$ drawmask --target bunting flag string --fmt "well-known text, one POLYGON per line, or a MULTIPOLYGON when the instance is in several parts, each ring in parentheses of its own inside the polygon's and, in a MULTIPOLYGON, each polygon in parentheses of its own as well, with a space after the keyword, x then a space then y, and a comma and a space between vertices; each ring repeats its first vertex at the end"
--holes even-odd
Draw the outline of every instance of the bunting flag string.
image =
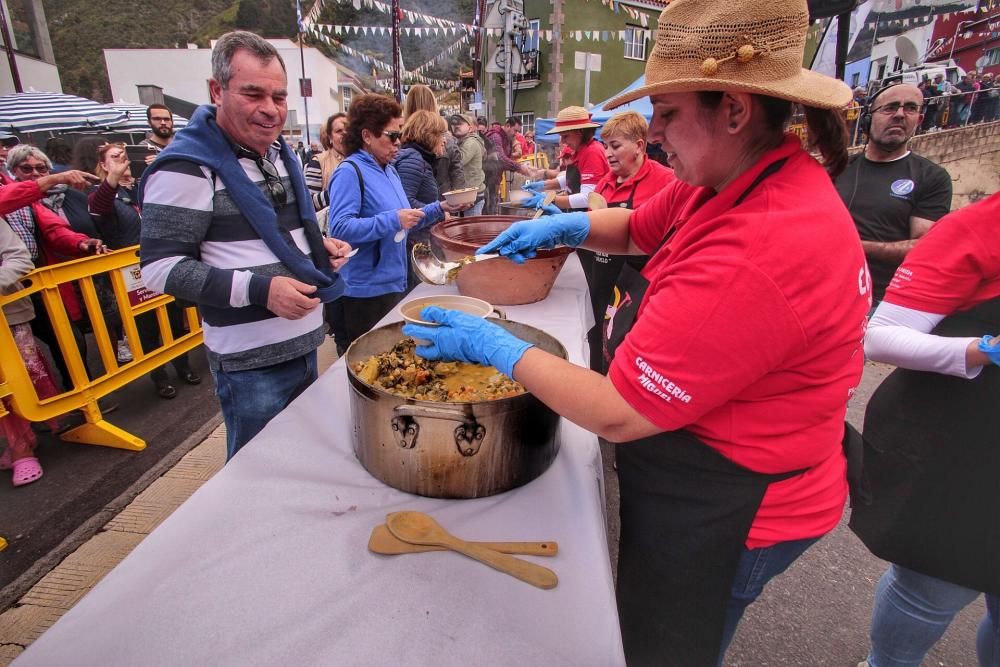
POLYGON ((427 62, 413 69, 412 72, 416 73, 420 73, 445 60, 453 53, 467 43, 468 37, 467 35, 463 35, 460 39, 453 43, 442 52, 427 62))

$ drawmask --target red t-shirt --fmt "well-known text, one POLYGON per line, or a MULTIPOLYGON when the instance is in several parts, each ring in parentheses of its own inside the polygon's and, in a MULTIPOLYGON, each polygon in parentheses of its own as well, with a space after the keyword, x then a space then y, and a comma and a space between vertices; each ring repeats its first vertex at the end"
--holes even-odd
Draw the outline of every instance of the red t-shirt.
POLYGON ((581 185, 589 185, 596 186, 605 175, 610 172, 610 167, 602 144, 595 140, 591 140, 576 150, 573 157, 572 162, 580 172, 581 185))
POLYGON ((885 302, 917 310, 944 315, 966 310, 1000 295, 1000 237, 996 234, 997 222, 1000 218, 1000 192, 985 199, 949 214, 938 221, 907 255, 905 261, 897 270, 885 294, 885 302))
POLYGON ((748 549, 821 535, 832 529, 841 517, 847 492, 846 465, 841 446, 847 402, 861 379, 864 358, 862 344, 871 291, 863 251, 851 218, 823 167, 801 149, 800 140, 790 134, 782 146, 770 152, 718 194, 676 180, 630 216, 630 235, 641 249, 654 254, 642 274, 650 281, 634 326, 618 349, 608 375, 622 396, 640 413, 664 430, 686 429, 735 463, 766 474, 809 468, 804 473, 769 486, 746 541, 748 549), (734 203, 768 164, 787 156, 784 166, 757 185, 739 206, 734 203), (658 252, 657 245, 674 222, 678 230, 658 252))
POLYGON ((647 157, 634 175, 619 184, 616 175, 610 169, 594 190, 603 197, 608 204, 612 206, 626 202, 632 196, 632 209, 637 208, 660 191, 675 179, 674 171, 647 157), (633 188, 635 193, 633 197, 633 188))

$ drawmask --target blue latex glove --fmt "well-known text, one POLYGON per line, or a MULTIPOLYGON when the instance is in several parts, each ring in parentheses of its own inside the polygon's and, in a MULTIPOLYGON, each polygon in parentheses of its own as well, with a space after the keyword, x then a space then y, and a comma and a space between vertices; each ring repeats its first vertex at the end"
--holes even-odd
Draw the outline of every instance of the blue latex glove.
POLYGON ((990 335, 984 335, 978 344, 978 350, 986 354, 990 360, 995 365, 1000 366, 1000 343, 992 342, 990 341, 994 341, 994 337, 990 335))
POLYGON ((545 180, 539 180, 537 181, 528 181, 524 183, 523 188, 525 190, 536 192, 543 192, 545 189, 545 180))
POLYGON ((526 208, 540 208, 545 198, 545 194, 541 192, 534 192, 528 197, 527 197, 520 202, 520 206, 526 208))
POLYGON ((572 212, 545 216, 536 220, 522 221, 515 223, 489 243, 477 250, 476 254, 496 252, 519 264, 535 256, 537 249, 547 249, 559 244, 575 247, 583 243, 589 233, 590 227, 588 215, 584 212, 572 212))
POLYGON ((419 340, 431 341, 429 345, 417 345, 415 352, 428 360, 457 360, 484 365, 492 365, 509 377, 513 377, 514 366, 532 344, 519 339, 505 329, 482 318, 458 311, 445 309, 437 306, 427 306, 419 313, 423 320, 440 324, 438 327, 408 323, 402 328, 403 334, 419 340))

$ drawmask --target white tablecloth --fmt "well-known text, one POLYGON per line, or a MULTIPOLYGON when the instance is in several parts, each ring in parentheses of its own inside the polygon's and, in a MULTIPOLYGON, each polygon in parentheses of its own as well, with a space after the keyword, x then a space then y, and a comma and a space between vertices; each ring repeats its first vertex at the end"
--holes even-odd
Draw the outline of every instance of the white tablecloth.
MULTIPOLYGON (((340 360, 132 552, 117 568, 22 655, 17 665, 458 665, 615 665, 624 664, 605 531, 601 462, 596 437, 563 420, 560 431, 561 451, 549 471, 528 485, 494 497, 461 501, 421 498, 387 487, 369 475, 356 460, 351 447, 346 369, 340 360), (555 558, 527 558, 555 570, 560 584, 551 591, 540 590, 457 554, 445 552, 395 556, 374 555, 365 548, 371 530, 389 512, 407 509, 426 511, 452 532, 469 540, 558 540, 559 552, 555 558)), ((565 345, 575 363, 585 364, 589 303, 580 263, 572 256, 545 302, 505 309, 509 318, 547 330, 565 345)), ((414 296, 451 290, 420 286, 414 296)))

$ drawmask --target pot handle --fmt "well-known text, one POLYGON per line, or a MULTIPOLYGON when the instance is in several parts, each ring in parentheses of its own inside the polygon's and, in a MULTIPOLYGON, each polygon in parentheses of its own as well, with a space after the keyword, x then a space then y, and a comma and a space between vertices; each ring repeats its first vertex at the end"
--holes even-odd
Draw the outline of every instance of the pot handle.
MULTIPOLYGON (((395 417, 393 421, 403 418, 422 417, 434 419, 441 419, 461 422, 454 430, 455 445, 462 456, 473 456, 478 452, 486 434, 486 428, 477 422, 474 417, 466 414, 464 410, 441 407, 434 407, 411 404, 401 404, 394 408, 395 417)), ((412 448, 415 444, 416 434, 413 439, 405 448, 412 448)))
POLYGON ((505 311, 501 309, 494 306, 490 314, 487 315, 488 318, 494 316, 499 319, 504 320, 508 319, 505 311))

